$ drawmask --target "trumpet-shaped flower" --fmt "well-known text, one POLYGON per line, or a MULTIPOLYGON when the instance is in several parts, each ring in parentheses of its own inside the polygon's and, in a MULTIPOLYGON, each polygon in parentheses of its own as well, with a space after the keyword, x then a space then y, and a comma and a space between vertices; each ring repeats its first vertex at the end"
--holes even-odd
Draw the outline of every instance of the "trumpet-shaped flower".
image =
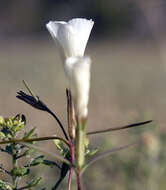
POLYGON ((94 23, 92 20, 88 20, 83 18, 76 18, 67 22, 61 21, 51 21, 47 24, 46 25, 47 28, 50 33, 55 41, 57 41, 59 46, 60 46, 61 53, 63 58, 63 62, 65 62, 65 59, 69 57, 83 56, 90 34, 92 28, 94 23))
POLYGON ((90 75, 91 59, 88 57, 71 57, 67 59, 65 64, 65 68, 68 80, 69 80, 69 84, 72 96, 73 99, 76 112, 76 115, 80 118, 86 118, 88 113, 88 107, 87 109, 89 98, 90 80, 90 75))

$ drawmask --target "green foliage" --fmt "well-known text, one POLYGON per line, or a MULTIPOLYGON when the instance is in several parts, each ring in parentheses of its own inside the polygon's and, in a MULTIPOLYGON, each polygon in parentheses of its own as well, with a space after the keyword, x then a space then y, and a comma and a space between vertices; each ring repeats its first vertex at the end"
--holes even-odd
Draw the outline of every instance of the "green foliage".
POLYGON ((35 166, 43 163, 44 159, 44 156, 42 155, 39 156, 33 159, 29 165, 31 166, 35 166))
MULTIPOLYGON (((8 118, 4 118, 0 115, 0 136, 1 142, 4 141, 9 141, 9 143, 5 146, 4 147, 0 146, 0 150, 3 152, 7 153, 11 158, 12 162, 12 167, 10 171, 8 171, 2 166, 4 165, 0 165, 0 173, 2 172, 8 176, 9 176, 8 181, 0 180, 0 189, 3 190, 9 190, 30 189, 33 187, 35 187, 40 184, 42 178, 38 176, 27 182, 25 186, 20 187, 19 182, 26 176, 30 176, 31 171, 31 167, 41 165, 41 164, 52 167, 56 165, 56 163, 52 161, 44 159, 44 155, 38 155, 37 157, 33 158, 32 153, 34 153, 34 149, 33 148, 29 148, 25 146, 20 143, 15 142, 15 138, 20 134, 22 134, 23 129, 25 129, 26 125, 26 119, 24 115, 19 114, 14 117, 8 118), (26 157, 29 159, 25 159, 24 162, 20 162, 18 159, 26 157), (13 181, 10 184, 9 181, 13 181)), ((35 128, 34 128, 29 131, 23 133, 23 140, 26 139, 30 139, 36 137, 37 135, 35 132, 35 128)), ((28 142, 30 143, 34 143, 33 140, 32 142, 28 142)))
POLYGON ((86 153, 86 158, 88 159, 95 155, 99 150, 97 149, 99 148, 89 149, 90 148, 87 149, 85 155, 86 153))
POLYGON ((3 190, 13 190, 11 186, 7 183, 1 180, 0 181, 0 189, 3 190))
POLYGON ((39 178, 33 179, 27 184, 27 187, 30 188, 38 185, 40 182, 42 178, 41 177, 37 177, 39 178))
POLYGON ((67 148, 62 141, 58 139, 57 139, 55 140, 54 141, 54 142, 58 150, 60 151, 61 155, 65 157, 69 152, 68 146, 67 148))
POLYGON ((15 117, 7 118, 2 118, 4 117, 0 116, 0 138, 4 140, 4 139, 6 140, 7 139, 14 138, 16 134, 17 133, 23 129, 24 128, 26 124, 26 120, 24 115, 16 115, 15 117))
POLYGON ((16 167, 18 168, 14 168, 11 170, 11 174, 12 176, 21 177, 28 175, 30 171, 28 168, 22 167, 16 167))

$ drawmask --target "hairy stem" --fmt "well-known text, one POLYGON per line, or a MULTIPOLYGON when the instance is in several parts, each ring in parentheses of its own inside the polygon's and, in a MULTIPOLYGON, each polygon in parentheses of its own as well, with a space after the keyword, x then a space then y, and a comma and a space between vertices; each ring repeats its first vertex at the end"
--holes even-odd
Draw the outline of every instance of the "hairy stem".
POLYGON ((84 145, 85 141, 84 143, 85 137, 85 133, 83 129, 82 128, 81 124, 79 123, 77 128, 76 131, 76 166, 81 169, 84 164, 84 159, 85 161, 84 157, 85 149, 85 143, 84 145))
POLYGON ((79 168, 77 171, 77 190, 82 190, 82 186, 81 175, 81 170, 79 168))
POLYGON ((86 123, 86 119, 82 118, 84 119, 77 120, 76 137, 76 170, 77 182, 77 186, 78 190, 82 190, 81 176, 81 172, 84 165, 85 159, 85 141, 86 133, 85 135, 86 123))
POLYGON ((70 168, 68 181, 68 185, 67 190, 71 190, 71 186, 72 178, 72 172, 73 172, 72 168, 70 168))
MULTIPOLYGON (((75 158, 75 150, 73 145, 71 144, 70 148, 71 158, 71 162, 74 166, 75 158)), ((71 166, 70 168, 68 182, 68 190, 71 190, 71 185, 72 179, 73 169, 71 166)))

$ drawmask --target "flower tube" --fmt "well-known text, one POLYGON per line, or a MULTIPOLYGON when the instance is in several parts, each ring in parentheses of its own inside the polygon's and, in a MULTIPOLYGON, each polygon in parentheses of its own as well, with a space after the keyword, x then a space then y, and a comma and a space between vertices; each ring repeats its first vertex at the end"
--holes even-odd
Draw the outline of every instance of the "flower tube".
POLYGON ((69 87, 71 91, 72 96, 75 108, 76 114, 79 118, 86 118, 88 113, 88 104, 89 98, 90 80, 90 73, 91 61, 90 57, 71 57, 66 60, 65 67, 66 76, 67 76, 69 83, 69 87))

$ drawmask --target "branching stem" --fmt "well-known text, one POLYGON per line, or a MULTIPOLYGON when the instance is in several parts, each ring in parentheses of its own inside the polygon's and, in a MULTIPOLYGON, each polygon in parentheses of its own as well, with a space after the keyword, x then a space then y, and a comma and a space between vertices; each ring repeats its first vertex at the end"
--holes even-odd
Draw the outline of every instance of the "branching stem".
MULTIPOLYGON (((16 168, 17 168, 17 161, 16 156, 17 158, 17 150, 16 145, 17 144, 13 143, 13 152, 12 159, 13 165, 13 169, 16 168)), ((13 177, 12 175, 13 185, 13 190, 17 190, 17 188, 19 177, 14 175, 13 177)))
POLYGON ((28 142, 40 141, 51 140, 58 139, 62 141, 68 146, 71 144, 66 140, 60 137, 52 136, 49 137, 41 137, 37 138, 23 139, 25 138, 21 139, 15 139, 4 141, 0 141, 0 144, 6 144, 13 143, 28 142))
MULTIPOLYGON (((71 162, 73 166, 74 165, 75 159, 75 149, 72 143, 70 146, 71 162)), ((68 189, 66 190, 71 190, 72 176, 73 172, 73 168, 71 166, 69 172, 68 185, 68 189)))

